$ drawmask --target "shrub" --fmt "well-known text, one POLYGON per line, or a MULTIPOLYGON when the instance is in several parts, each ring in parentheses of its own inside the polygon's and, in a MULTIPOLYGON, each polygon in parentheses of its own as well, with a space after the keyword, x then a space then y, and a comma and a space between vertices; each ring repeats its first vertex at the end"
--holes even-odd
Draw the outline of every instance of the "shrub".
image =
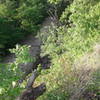
POLYGON ((21 21, 20 24, 21 22, 21 27, 25 30, 27 30, 29 32, 36 32, 36 31, 38 27, 45 17, 46 15, 46 0, 41 0, 43 1, 39 0, 28 0, 25 2, 21 1, 18 9, 17 7, 17 11, 18 13, 16 17, 16 18, 21 21))
POLYGON ((16 0, 18 1, 14 0, 7 0, 0 3, 0 46, 3 46, 1 47, 0 48, 2 48, 4 50, 14 47, 15 44, 17 43, 27 35, 31 34, 32 32, 34 36, 35 34, 36 36, 36 31, 38 30, 40 25, 46 16, 47 15, 46 12, 46 8, 47 4, 46 0, 20 0, 22 1, 16 0))
MULTIPOLYGON (((52 60, 51 70, 50 68, 51 73, 50 73, 46 76, 49 77, 47 81, 49 85, 48 86, 48 90, 46 94, 41 98, 38 100, 44 100, 48 98, 50 99, 48 100, 59 100, 57 99, 66 100, 64 99, 73 100, 80 100, 82 95, 84 91, 93 86, 95 89, 96 90, 97 89, 95 85, 96 79, 94 83, 93 73, 97 73, 98 72, 91 67, 96 67, 95 62, 95 56, 94 54, 94 59, 91 53, 92 58, 92 60, 88 58, 88 60, 82 62, 84 63, 80 64, 80 68, 77 64, 75 67, 74 65, 77 60, 79 64, 80 63, 80 58, 86 53, 92 51, 92 48, 95 43, 100 41, 100 34, 99 36, 100 31, 99 26, 100 20, 99 15, 100 17, 100 4, 99 0, 74 0, 72 4, 67 8, 66 8, 61 17, 60 20, 64 25, 59 27, 58 26, 54 26, 48 31, 50 32, 43 33, 48 37, 44 37, 44 44, 42 47, 43 54, 50 54, 52 60), (89 66, 91 66, 90 70, 88 70, 89 66), (62 60, 59 62, 60 58, 62 60), (93 83, 91 86, 91 81, 93 83), (85 68, 83 71, 83 67, 85 68), (60 81, 60 85, 58 84, 60 81), (82 92, 80 92, 81 90, 82 88, 82 92), (77 68, 77 69, 75 68, 76 66, 77 68), (64 64, 63 62, 64 59, 64 64), (66 73, 63 72, 65 71, 66 73)), ((95 91, 95 93, 98 94, 98 92, 95 91)), ((92 91, 94 91, 94 89, 92 88, 92 91)), ((41 78, 39 81, 42 80, 41 78)), ((99 63, 99 61, 96 62, 99 63)))
POLYGON ((17 45, 16 48, 9 50, 13 53, 15 53, 16 59, 13 63, 7 64, 0 64, 0 82, 1 80, 0 85, 0 100, 13 100, 20 94, 21 90, 23 90, 24 87, 25 89, 26 79, 20 86, 16 86, 18 85, 18 81, 21 79, 24 74, 19 66, 19 64, 24 63, 30 62, 34 62, 35 60, 35 58, 32 58, 30 54, 29 53, 29 46, 26 45, 22 46, 17 45))

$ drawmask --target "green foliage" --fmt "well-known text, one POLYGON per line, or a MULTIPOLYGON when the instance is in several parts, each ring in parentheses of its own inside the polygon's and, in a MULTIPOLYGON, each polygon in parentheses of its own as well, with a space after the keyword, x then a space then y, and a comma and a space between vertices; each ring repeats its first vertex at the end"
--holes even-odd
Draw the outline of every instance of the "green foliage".
POLYGON ((49 4, 50 2, 50 7, 48 11, 51 17, 56 17, 53 19, 55 19, 58 24, 59 24, 59 19, 62 13, 65 9, 66 7, 67 9, 67 6, 71 4, 73 0, 48 0, 49 4))
POLYGON ((18 13, 16 17, 18 19, 21 21, 21 27, 26 30, 30 32, 35 32, 33 31, 37 30, 37 28, 42 21, 43 21, 44 17, 46 14, 46 0, 41 0, 43 1, 39 0, 27 0, 26 2, 24 1, 20 2, 19 8, 17 8, 17 11, 18 13))
MULTIPOLYGON (((44 55, 47 54, 48 54, 51 56, 52 60, 51 70, 49 74, 44 76, 46 77, 47 75, 48 79, 46 82, 50 85, 48 85, 48 90, 46 94, 41 98, 38 99, 41 100, 48 100, 46 99, 53 100, 58 100, 58 97, 62 99, 60 100, 64 100, 67 98, 69 99, 71 95, 71 92, 75 91, 72 89, 74 84, 75 83, 79 85, 78 81, 77 79, 81 76, 75 76, 73 73, 73 66, 72 66, 75 62, 75 61, 81 57, 86 53, 92 50, 92 48, 95 43, 100 41, 100 1, 98 0, 74 0, 72 4, 67 8, 66 8, 61 17, 60 20, 64 25, 59 27, 58 26, 54 26, 50 28, 49 32, 47 32, 43 34, 47 37, 41 38, 44 40, 44 44, 42 47, 42 51, 44 55), (56 80, 58 80, 58 82, 61 82, 60 87, 56 80), (65 75, 63 71, 64 70, 67 72, 65 75), (60 56, 61 58, 60 62, 59 63, 60 56), (65 62, 62 64, 63 60, 65 62), (66 69, 69 69, 69 72, 68 70, 66 71, 66 69), (60 79, 60 76, 64 76, 62 77, 60 79), (67 62, 69 63, 67 66, 67 62), (59 94, 59 90, 60 88, 60 92, 59 94), (62 59, 65 58, 65 60, 62 59), (58 94, 56 93, 57 91, 58 93, 58 94), (56 92, 54 91, 57 90, 56 92), (63 90, 63 95, 62 93, 63 90)), ((98 89, 95 82, 97 82, 97 80, 95 80, 91 86, 89 86, 92 90, 93 91, 98 90, 98 89)), ((78 75, 81 75, 81 73, 78 73, 78 75)), ((97 79, 99 78, 94 77, 97 79)), ((41 81, 42 79, 38 80, 41 81)), ((76 73, 75 70, 74 73, 76 73)))
POLYGON ((36 31, 40 28, 39 27, 43 20, 46 16, 47 15, 46 12, 46 4, 47 6, 46 0, 17 0, 18 1, 14 0, 6 0, 0 3, 0 45, 2 45, 2 48, 3 50, 11 48, 23 38, 27 35, 31 33, 35 33, 33 34, 36 35, 36 31))
MULTIPOLYGON (((9 64, 0 64, 0 82, 1 80, 0 85, 0 100, 13 100, 20 94, 21 90, 25 87, 23 83, 21 86, 17 86, 17 83, 20 78, 21 80, 22 75, 24 74, 20 69, 18 65, 22 63, 32 62, 36 60, 35 59, 34 57, 33 59, 29 53, 30 46, 25 45, 21 46, 20 45, 16 45, 16 48, 9 50, 12 52, 10 53, 15 53, 16 59, 13 63, 9 64)), ((38 70, 40 71, 41 69, 39 68, 38 70)))
MULTIPOLYGON (((84 82, 89 82, 88 87, 84 87, 89 91, 93 91, 98 95, 99 95, 98 88, 100 86, 99 83, 100 83, 98 79, 100 78, 99 71, 92 70, 94 71, 93 76, 94 77, 90 76, 90 78, 93 78, 92 83, 88 81, 88 73, 84 74, 87 69, 85 71, 81 69, 81 72, 79 67, 78 71, 73 64, 82 57, 86 53, 92 50, 92 48, 95 43, 100 41, 100 1, 98 0, 74 0, 72 4, 67 7, 63 13, 60 19, 60 21, 63 25, 59 27, 55 25, 50 28, 48 32, 41 34, 43 39, 42 54, 43 55, 49 54, 51 58, 51 67, 46 72, 42 71, 41 71, 40 66, 38 70, 41 72, 41 77, 40 75, 37 80, 37 84, 41 82, 46 82, 47 88, 47 90, 45 94, 39 98, 37 99, 40 100, 63 100, 68 99, 76 93, 79 86, 81 85, 83 87, 88 85, 84 85, 84 82)), ((13 81, 15 82, 22 74, 19 70, 17 64, 23 62, 29 62, 33 60, 28 53, 30 47, 26 46, 16 46, 16 49, 11 50, 11 52, 16 54, 16 60, 14 64, 11 64, 11 67, 6 67, 4 71, 3 64, 0 68, 1 69, 2 69, 0 74, 2 78, 0 79, 1 81, 1 85, 0 89, 1 93, 1 97, 0 97, 2 100, 6 100, 5 99, 7 93, 8 100, 12 100, 12 96, 13 97, 19 93, 20 89, 15 88, 10 90, 8 87, 10 87, 13 82, 14 85, 13 81), (3 81, 3 77, 4 75, 4 79, 3 81), (7 84, 2 84, 5 83, 7 84)), ((9 17, 9 21, 12 22, 11 19, 17 20, 21 20, 18 22, 20 23, 19 27, 24 30, 29 32, 33 32, 34 30, 34 24, 39 25, 43 16, 42 17, 38 14, 44 10, 40 10, 44 8, 45 7, 41 5, 40 0, 35 1, 31 0, 27 0, 27 1, 22 0, 19 5, 16 9, 17 15, 15 14, 13 17, 9 17), (34 16, 34 20, 33 18, 32 16, 34 16)), ((50 3, 55 5, 62 1, 63 0, 48 0, 50 3)), ((5 16, 4 12, 7 10, 5 5, 1 5, 3 6, 5 10, 2 14, 0 10, 1 16, 5 16)), ((5 21, 5 17, 1 17, 0 21, 5 21)), ((14 14, 16 12, 9 12, 14 14)), ((6 15, 7 19, 9 15, 6 15)), ((3 47, 2 43, 0 46, 3 47)), ((42 3, 44 4, 44 0, 42 3)), ((89 62, 86 66, 88 66, 89 62)), ((7 21, 8 23, 8 18, 7 21)), ((70 99, 73 100, 75 99, 70 99)), ((84 67, 84 63, 83 66, 84 67)))
POLYGON ((81 55, 85 52, 87 52, 90 48, 91 45, 99 40, 100 28, 99 30, 100 23, 99 25, 100 21, 100 2, 98 0, 92 1, 94 0, 87 1, 79 0, 75 0, 70 7, 66 9, 64 13, 62 14, 61 21, 66 21, 68 14, 71 13, 70 18, 69 16, 69 20, 71 28, 69 28, 67 32, 68 36, 68 37, 66 37, 64 41, 65 41, 67 45, 68 44, 70 48, 74 48, 69 50, 71 53, 71 54, 75 53, 77 54, 73 54, 76 56, 81 55), (69 39, 70 37, 71 41, 69 40, 67 39, 69 39), (69 41, 70 41, 70 43, 68 42, 69 41))
POLYGON ((30 46, 25 45, 21 46, 20 45, 16 45, 16 48, 10 50, 11 53, 15 53, 16 59, 16 63, 22 63, 33 62, 33 60, 35 61, 35 57, 34 59, 32 58, 30 54, 29 55, 30 46))
POLYGON ((16 71, 15 69, 15 65, 14 64, 10 65, 0 64, 0 100, 14 100, 14 97, 15 99, 17 95, 18 97, 18 92, 19 94, 22 88, 21 87, 17 87, 15 88, 16 83, 19 78, 20 80, 21 72, 20 74, 18 68, 16 71))
MULTIPOLYGON (((79 52, 80 49, 82 52, 87 51, 88 51, 88 48, 89 50, 91 44, 98 41, 99 40, 100 28, 99 30, 100 23, 99 25, 100 21, 100 4, 99 0, 94 0, 96 1, 90 0, 85 0, 87 1, 79 0, 75 0, 71 6, 63 13, 66 13, 62 15, 63 18, 63 20, 66 15, 67 17, 69 12, 73 14, 70 15, 69 22, 72 22, 71 27, 72 25, 72 27, 68 29, 68 33, 70 37, 71 35, 71 39, 73 43, 72 42, 71 45, 73 44, 74 47, 74 44, 77 44, 77 47, 74 51, 77 49, 78 51, 76 52, 79 52)), ((79 53, 81 54, 83 53, 79 53)))
POLYGON ((5 47, 3 48, 8 48, 13 46, 17 41, 18 43, 18 39, 19 41, 23 36, 24 38, 25 33, 22 33, 21 30, 16 27, 14 27, 14 22, 12 21, 8 21, 8 20, 4 18, 0 18, 0 45, 3 45, 5 47))
POLYGON ((57 4, 63 0, 47 0, 52 4, 57 4))

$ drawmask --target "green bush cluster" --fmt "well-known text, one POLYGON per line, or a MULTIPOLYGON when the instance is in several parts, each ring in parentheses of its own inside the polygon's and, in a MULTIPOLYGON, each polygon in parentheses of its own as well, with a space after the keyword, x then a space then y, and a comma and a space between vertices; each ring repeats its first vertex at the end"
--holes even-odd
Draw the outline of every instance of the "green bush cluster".
POLYGON ((45 0, 40 1, 42 0, 5 0, 1 2, 0 3, 0 55, 1 55, 3 51, 14 46, 17 43, 23 38, 27 35, 31 33, 34 33, 32 34, 36 35, 36 32, 39 28, 41 22, 42 24, 43 19, 45 18, 47 14, 46 13, 47 1, 45 0))
POLYGON ((70 52, 76 56, 81 55, 85 52, 86 52, 90 49, 91 45, 99 40, 100 29, 99 25, 100 27, 100 16, 99 18, 100 14, 100 2, 97 0, 93 1, 93 0, 88 1, 88 0, 87 1, 79 0, 75 0, 71 6, 67 9, 66 9, 61 18, 62 18, 63 21, 64 17, 64 16, 68 16, 68 13, 73 13, 70 16, 69 20, 67 20, 71 23, 69 23, 71 27, 71 28, 68 29, 67 33, 69 37, 68 38, 72 39, 70 43, 66 43, 69 41, 67 41, 67 36, 65 39, 66 44, 68 44, 71 49, 68 51, 70 52), (77 54, 74 54, 75 53, 77 54))
POLYGON ((18 96, 20 92, 23 88, 21 87, 16 87, 15 89, 15 86, 16 82, 20 79, 21 73, 20 74, 18 69, 15 70, 15 64, 13 64, 10 66, 4 64, 0 64, 0 82, 1 80, 0 85, 0 100, 15 100, 16 96, 18 96))
POLYGON ((69 15, 69 20, 67 20, 69 23, 67 26, 66 24, 59 27, 57 26, 55 26, 47 33, 46 34, 48 38, 46 39, 45 37, 44 42, 45 46, 42 48, 46 49, 46 52, 51 55, 60 55, 66 53, 66 55, 70 55, 68 56, 73 60, 74 60, 78 57, 82 56, 84 53, 89 51, 95 42, 99 41, 100 27, 99 28, 100 24, 99 25, 100 21, 100 2, 98 0, 94 1, 90 0, 92 1, 75 0, 68 8, 66 8, 62 15, 60 19, 62 21, 60 22, 64 22, 68 23, 66 21, 68 14, 71 13, 70 17, 69 15))
POLYGON ((13 63, 7 64, 0 64, 0 82, 1 80, 0 85, 0 100, 14 100, 18 97, 16 96, 19 96, 22 89, 23 90, 25 88, 26 80, 23 82, 24 83, 19 85, 18 82, 22 77, 24 74, 24 72, 22 72, 20 66, 19 68, 19 64, 30 62, 35 62, 35 59, 30 56, 29 51, 30 47, 26 45, 22 46, 18 45, 16 45, 16 48, 12 49, 10 49, 11 53, 15 53, 16 59, 13 63))
MULTIPOLYGON (((47 82, 50 84, 47 93, 41 98, 38 100, 46 100, 47 98, 50 100, 58 100, 59 97, 59 100, 64 100, 67 98, 69 99, 71 95, 71 88, 70 86, 76 82, 76 84, 78 84, 77 81, 78 77, 76 77, 70 72, 64 75, 62 71, 68 69, 73 70, 73 65, 75 62, 77 60, 83 56, 86 53, 91 51, 94 44, 100 41, 100 1, 98 0, 74 0, 72 4, 67 7, 63 13, 60 18, 60 22, 64 25, 58 26, 60 27, 56 26, 51 27, 51 28, 48 33, 43 34, 47 36, 48 37, 44 37, 44 45, 42 46, 43 54, 48 54, 52 57, 51 74, 50 74, 47 75, 50 77, 47 82), (61 80, 61 82, 60 87, 57 83, 56 80, 61 80), (64 57, 65 58, 64 63, 66 64, 62 64, 63 60, 64 57), (69 61, 69 65, 68 65, 65 63, 69 61), (54 91, 56 91, 57 89, 58 94, 54 91), (70 87, 69 90, 67 87, 69 86, 70 87), (66 79, 67 76, 71 76, 69 77, 66 79), (60 92, 59 94, 59 87, 60 88, 60 92), (62 59, 60 61, 59 63, 59 59, 62 59), (63 76, 61 79, 60 76, 63 76), (56 73, 54 74, 52 74, 52 73, 56 73), (60 93, 61 93, 61 95, 59 95, 60 93), (63 84, 65 83, 66 85, 63 84), (62 87, 65 86, 64 88, 62 87), (65 88, 66 88, 68 89, 64 89, 65 88), (64 67, 65 65, 65 69, 64 67), (60 68, 60 72, 59 70, 60 68), (59 72, 59 76, 58 74, 59 72), (55 80, 55 84, 54 82, 55 80), (68 82, 68 86, 67 84, 68 82), (63 94, 62 92, 63 90, 63 94), (61 70, 62 69, 64 70, 61 70)), ((92 85, 93 87, 97 89, 98 88, 94 85, 92 85)), ((41 80, 40 78, 39 82, 41 80)), ((93 88, 92 91, 94 91, 93 88)), ((96 81, 95 79, 95 81, 94 84, 96 81)))

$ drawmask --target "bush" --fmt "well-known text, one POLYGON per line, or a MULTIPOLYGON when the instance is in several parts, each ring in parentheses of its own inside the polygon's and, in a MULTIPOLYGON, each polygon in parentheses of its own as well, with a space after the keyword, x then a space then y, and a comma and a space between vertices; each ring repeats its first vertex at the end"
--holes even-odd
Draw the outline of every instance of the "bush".
MULTIPOLYGON (((19 66, 19 64, 31 62, 34 62, 35 60, 35 58, 32 58, 30 54, 29 53, 29 49, 30 47, 26 45, 22 46, 17 45, 15 49, 11 49, 11 51, 10 49, 11 53, 15 53, 16 59, 13 63, 7 64, 0 64, 0 78, 1 76, 0 81, 1 81, 0 84, 0 100, 13 100, 20 94, 21 90, 23 90, 25 88, 26 80, 19 86, 18 82, 22 77, 24 74, 19 66)), ((27 67, 29 67, 28 65, 27 67)))
MULTIPOLYGON (((18 1, 14 0, 7 0, 5 1, 0 3, 0 48, 4 50, 14 47, 15 44, 17 43, 23 38, 27 35, 31 34, 32 32, 34 36, 35 34, 36 36, 36 31, 38 30, 40 25, 43 21, 47 14, 46 13, 46 7, 47 3, 46 0, 21 0, 23 1, 16 0, 18 1)), ((3 52, 0 53, 3 54, 3 52)))
MULTIPOLYGON (((79 63, 82 56, 88 52, 91 52, 94 44, 100 41, 100 34, 99 36, 100 31, 99 26, 100 20, 99 15, 100 17, 100 4, 99 0, 74 0, 72 4, 67 8, 66 8, 61 17, 60 20, 64 25, 59 27, 58 26, 54 26, 49 30, 50 31, 43 34, 47 36, 42 39, 46 41, 44 41, 44 45, 42 47, 42 54, 48 54, 50 55, 52 59, 52 63, 50 71, 51 73, 48 74, 47 77, 48 78, 47 83, 49 84, 47 93, 41 98, 38 100, 46 100, 47 98, 50 100, 59 100, 57 99, 66 100, 64 99, 73 100, 78 100, 83 99, 85 98, 80 98, 85 90, 89 89, 88 88, 93 86, 95 89, 92 88, 92 92, 93 90, 97 95, 99 91, 95 91, 96 90, 98 90, 96 87, 95 82, 97 81, 97 78, 93 75, 93 73, 97 73, 97 70, 92 69, 92 67, 96 67, 95 62, 95 54, 93 59, 87 58, 84 62, 83 60, 83 64, 80 64, 80 67, 76 68, 78 65, 74 66, 74 65, 76 61, 79 63), (95 78, 92 77, 95 77, 96 79, 95 81, 90 80, 95 78), (91 66, 90 70, 88 70, 89 66, 91 66), (89 60, 87 62, 87 59, 91 59, 89 60), (85 68, 83 71, 83 67, 85 68), (80 92, 81 90, 82 88, 82 92, 80 92), (60 83, 60 84, 57 83, 61 82, 60 83), (93 84, 90 83, 92 82, 93 84), (65 74, 64 72, 65 70, 65 74)), ((41 78, 39 81, 42 80, 41 78)), ((96 62, 99 63, 99 61, 96 62)))
POLYGON ((25 30, 29 31, 30 32, 36 32, 35 29, 36 31, 38 27, 43 20, 47 14, 46 13, 46 0, 41 0, 43 1, 39 0, 27 0, 26 2, 24 1, 25 2, 20 2, 19 8, 17 8, 17 10, 18 14, 17 14, 16 18, 21 21, 20 24, 21 22, 21 27, 25 30))

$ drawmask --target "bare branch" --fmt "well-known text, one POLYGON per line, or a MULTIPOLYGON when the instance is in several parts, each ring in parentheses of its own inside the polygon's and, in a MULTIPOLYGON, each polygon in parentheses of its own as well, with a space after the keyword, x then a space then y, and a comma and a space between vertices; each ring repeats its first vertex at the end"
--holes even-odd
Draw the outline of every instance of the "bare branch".
POLYGON ((32 88, 32 84, 33 85, 35 80, 38 76, 39 75, 37 71, 38 70, 34 70, 27 83, 26 89, 27 88, 32 88))

